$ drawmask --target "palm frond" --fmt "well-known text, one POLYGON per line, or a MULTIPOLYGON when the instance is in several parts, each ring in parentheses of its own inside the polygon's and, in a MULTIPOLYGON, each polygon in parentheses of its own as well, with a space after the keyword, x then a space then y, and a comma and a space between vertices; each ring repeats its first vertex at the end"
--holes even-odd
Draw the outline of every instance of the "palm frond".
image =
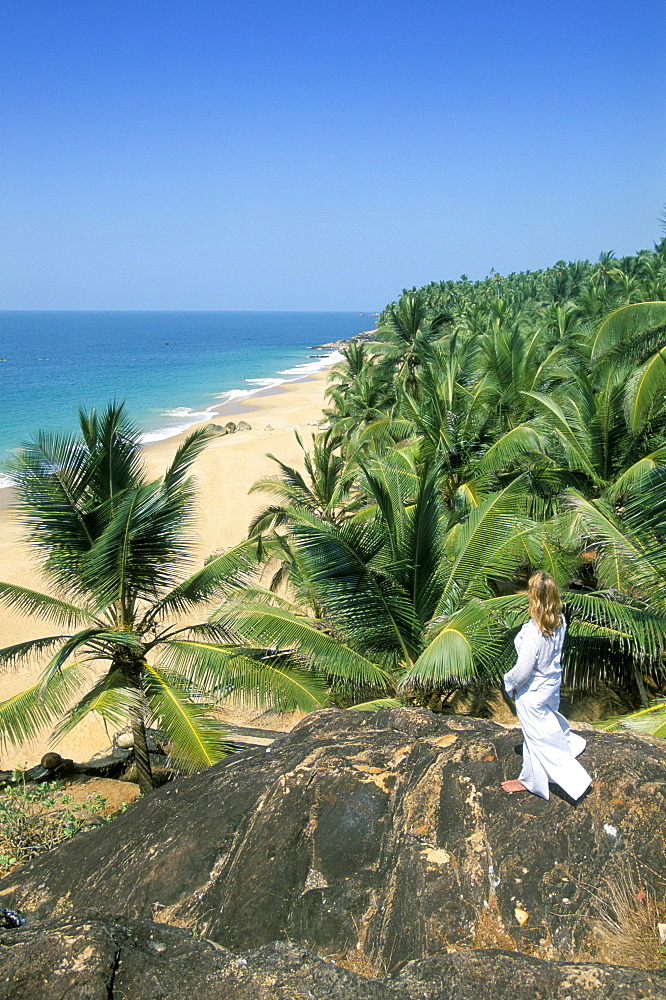
POLYGON ((532 399, 536 402, 540 413, 546 418, 559 436, 565 449, 567 459, 573 468, 578 469, 590 477, 593 482, 599 482, 599 476, 591 461, 590 456, 585 447, 585 441, 576 428, 572 426, 562 408, 555 400, 541 393, 527 391, 522 394, 532 399))
POLYGON ((82 577, 89 590, 95 594, 101 607, 118 601, 125 607, 136 597, 154 600, 161 589, 175 587, 177 580, 177 567, 188 562, 190 548, 183 540, 182 531, 183 525, 193 513, 194 493, 187 483, 166 491, 158 480, 127 492, 87 556, 82 568, 82 577))
POLYGON ((666 302, 655 301, 636 303, 623 306, 609 314, 601 324, 592 342, 592 359, 596 361, 618 345, 623 344, 647 330, 655 328, 666 328, 666 302))
POLYGON ((37 551, 46 570, 61 585, 66 585, 70 573, 76 569, 79 560, 88 551, 94 540, 94 530, 85 502, 90 476, 88 454, 77 438, 40 432, 34 440, 21 449, 7 462, 6 467, 12 478, 17 498, 16 510, 19 518, 25 526, 28 540, 37 551), (52 560, 54 552, 60 557, 57 561, 52 560))
POLYGON ((362 452, 367 451, 368 446, 372 446, 373 453, 380 454, 383 450, 392 448, 396 443, 404 441, 413 436, 415 431, 414 425, 410 420, 386 416, 374 420, 359 428, 353 439, 355 448, 362 452))
POLYGON ((165 673, 154 666, 146 664, 145 696, 153 713, 172 744, 170 757, 180 770, 191 771, 201 770, 218 762, 230 753, 231 747, 222 723, 210 716, 211 705, 193 703, 186 690, 165 673))
POLYGON ((125 727, 130 719, 143 711, 145 706, 141 691, 137 687, 129 685, 122 671, 111 669, 65 714, 54 731, 54 738, 58 738, 70 732, 89 712, 94 712, 111 725, 120 728, 125 727))
POLYGON ((442 588, 442 558, 443 539, 442 520, 443 506, 441 502, 438 472, 434 470, 423 470, 419 479, 417 495, 414 502, 405 510, 400 553, 402 565, 396 573, 396 578, 410 596, 412 606, 421 622, 427 622, 434 612, 442 588))
POLYGON ((164 489, 169 492, 175 487, 181 486, 192 465, 215 435, 207 425, 194 431, 184 440, 178 448, 172 461, 163 478, 164 489))
POLYGON ((0 602, 6 606, 12 608, 25 615, 29 615, 48 620, 67 627, 93 623, 96 619, 87 609, 18 585, 5 583, 0 583, 0 602))
POLYGON ((624 403, 624 409, 627 426, 632 433, 637 434, 641 432, 655 410, 662 410, 664 406, 664 396, 666 389, 666 347, 655 354, 648 362, 633 373, 626 383, 624 403))
POLYGON ((67 640, 68 635, 59 635, 25 641, 11 645, 0 650, 0 666, 6 666, 13 667, 22 665, 26 660, 35 656, 39 657, 44 653, 52 650, 67 640))
POLYGON ((516 462, 520 457, 537 452, 543 454, 546 450, 544 438, 536 429, 527 425, 521 425, 505 433, 486 451, 476 466, 477 474, 483 474, 497 471, 516 462))
POLYGON ((647 485, 654 470, 666 464, 666 445, 662 445, 650 454, 639 459, 626 469, 607 487, 605 494, 611 501, 615 501, 625 493, 633 493, 643 483, 647 485))
POLYGON ((18 746, 28 741, 37 735, 55 719, 66 712, 88 672, 88 665, 77 661, 67 665, 45 686, 42 678, 34 685, 19 694, 0 702, 0 745, 5 746, 12 744, 18 746))
POLYGON ((276 650, 293 650, 308 658, 318 672, 337 680, 349 680, 360 685, 369 685, 383 690, 392 688, 392 678, 388 673, 371 660, 323 629, 318 622, 304 616, 297 616, 282 608, 267 606, 258 607, 251 603, 244 604, 240 602, 223 607, 215 615, 213 621, 233 634, 241 635, 246 642, 258 643, 263 647, 276 650))
MULTIPOLYGON (((291 532, 312 593, 318 606, 324 609, 334 627, 353 639, 353 643, 374 651, 400 650, 407 663, 420 642, 421 625, 408 595, 388 565, 385 572, 374 564, 385 546, 385 536, 376 523, 347 522, 337 529, 302 514, 291 521, 291 532)), ((398 562, 403 557, 399 550, 394 553, 398 562)))
MULTIPOLYGON (((598 576, 604 586, 617 592, 641 597, 649 603, 657 600, 662 608, 666 607, 666 579, 657 553, 656 559, 650 548, 654 548, 654 541, 647 536, 644 540, 627 526, 620 524, 608 506, 601 501, 591 502, 572 490, 567 495, 567 503, 576 512, 575 519, 581 535, 594 544, 597 554, 596 561, 598 576)), ((641 502, 641 510, 645 509, 641 502)))
POLYGON ((100 415, 94 407, 89 411, 79 408, 79 423, 87 454, 86 466, 88 474, 86 506, 108 503, 112 508, 116 500, 127 490, 137 487, 144 479, 143 457, 139 429, 126 413, 124 401, 112 400, 100 415))
POLYGON ((204 566, 179 584, 157 601, 152 602, 139 627, 144 628, 167 615, 174 614, 182 614, 216 594, 231 592, 246 583, 259 560, 268 556, 273 550, 273 544, 256 538, 250 538, 224 552, 209 558, 204 566))
POLYGON ((480 671, 495 675, 493 668, 501 647, 502 636, 495 621, 488 613, 483 602, 473 600, 442 622, 434 620, 430 631, 435 633, 404 679, 423 685, 452 683, 460 684, 478 675, 480 671))
POLYGON ((594 723, 595 728, 607 732, 612 732, 624 728, 666 739, 666 699, 660 699, 642 710, 606 719, 600 722, 594 723))
POLYGON ((295 666, 289 653, 281 654, 279 650, 247 645, 226 645, 190 640, 169 640, 160 649, 160 662, 186 682, 189 687, 206 692, 219 703, 232 693, 248 704, 288 711, 296 709, 308 712, 323 706, 326 700, 326 688, 321 676, 295 666))
POLYGON ((143 656, 143 647, 137 637, 131 633, 122 631, 118 632, 97 627, 82 630, 72 636, 67 637, 46 667, 43 674, 41 683, 44 688, 51 683, 53 677, 60 673, 69 657, 79 650, 87 655, 89 659, 101 658, 106 659, 110 658, 113 648, 124 648, 129 652, 139 656, 143 656))
POLYGON ((472 581, 477 581, 488 575, 498 578, 510 577, 517 564, 517 551, 515 546, 506 543, 517 536, 524 526, 519 521, 519 515, 526 505, 524 475, 515 479, 503 490, 490 496, 470 512, 464 525, 456 532, 452 534, 451 561, 436 614, 444 614, 453 607, 458 593, 472 581))

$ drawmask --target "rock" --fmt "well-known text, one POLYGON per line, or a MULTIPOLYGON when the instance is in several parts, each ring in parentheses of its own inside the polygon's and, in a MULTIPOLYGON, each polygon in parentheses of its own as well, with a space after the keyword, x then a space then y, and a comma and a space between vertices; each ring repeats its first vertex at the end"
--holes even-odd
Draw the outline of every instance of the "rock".
POLYGON ((225 431, 227 434, 231 434, 235 433, 237 429, 237 424, 232 421, 228 421, 224 426, 225 431))
POLYGON ((376 342, 377 330, 373 330, 363 331, 351 336, 350 338, 318 345, 310 345, 309 350, 324 350, 328 351, 335 350, 340 350, 353 342, 376 342))
POLYGON ((511 953, 488 950, 445 955, 409 964, 401 971, 369 978, 343 966, 353 963, 353 956, 340 957, 340 962, 328 962, 293 942, 273 942, 263 947, 236 954, 213 942, 182 929, 145 921, 125 923, 113 918, 92 917, 66 922, 42 921, 28 927, 0 933, 0 1000, 104 1000, 126 998, 133 1000, 311 1000, 493 1000, 509 996, 514 1000, 608 1000, 636 1000, 639 996, 662 1000, 666 995, 666 972, 646 972, 607 965, 550 963, 511 953))
POLYGON ((274 429, 272 425, 268 424, 264 427, 264 431, 273 431, 274 429))
POLYGON ((118 932, 99 922, 92 921, 75 926, 56 926, 0 932, 0 1000, 61 1000, 106 1000, 114 995, 109 988, 113 984, 115 966, 119 955, 118 932))
POLYGON ((228 433, 225 427, 221 425, 214 422, 210 422, 212 423, 207 424, 205 429, 211 433, 217 436, 223 436, 228 433))
POLYGON ((7 929, 8 928, 18 928, 24 926, 26 922, 23 916, 20 912, 3 907, 0 907, 0 927, 7 929))
MULTIPOLYGON (((197 928, 205 937, 242 952, 285 937, 325 956, 355 955, 378 970, 446 956, 447 951, 492 947, 560 961, 605 960, 603 938, 596 934, 607 884, 626 884, 631 905, 633 880, 652 893, 666 880, 666 742, 630 734, 589 733, 584 765, 594 775, 594 789, 577 804, 556 792, 548 802, 529 795, 505 796, 499 782, 517 774, 516 731, 486 720, 435 715, 423 709, 397 709, 371 713, 326 709, 312 714, 268 747, 236 754, 226 762, 156 790, 110 824, 74 839, 0 880, 0 903, 21 910, 29 920, 67 918, 89 911, 197 928), (530 915, 521 925, 516 910, 530 915)), ((651 928, 659 961, 656 927, 651 928)))
POLYGON ((74 765, 73 769, 74 773, 95 777, 117 778, 121 776, 126 767, 127 763, 133 755, 131 750, 116 749, 109 752, 97 755, 88 762, 74 765))
POLYGON ((55 752, 49 752, 44 754, 40 762, 42 767, 48 770, 53 770, 59 767, 63 761, 61 755, 55 752))
POLYGON ((120 749, 131 749, 134 745, 134 737, 132 732, 124 732, 117 734, 114 740, 115 745, 120 749))
POLYGON ((16 785, 25 783, 34 784, 61 779, 72 775, 75 771, 76 766, 72 759, 64 759, 55 753, 43 755, 41 763, 23 771, 0 772, 0 788, 4 785, 16 785), (44 765, 45 760, 52 766, 44 765))
POLYGON ((236 429, 238 431, 248 431, 252 429, 251 425, 247 422, 243 420, 238 422, 236 429))
POLYGON ((407 988, 410 1000, 519 1000, 607 1000, 611 997, 633 1000, 643 997, 653 1000, 666 1000, 666 970, 640 971, 619 966, 590 963, 585 964, 549 962, 512 953, 491 949, 457 953, 409 963, 399 974, 391 978, 392 985, 407 988))

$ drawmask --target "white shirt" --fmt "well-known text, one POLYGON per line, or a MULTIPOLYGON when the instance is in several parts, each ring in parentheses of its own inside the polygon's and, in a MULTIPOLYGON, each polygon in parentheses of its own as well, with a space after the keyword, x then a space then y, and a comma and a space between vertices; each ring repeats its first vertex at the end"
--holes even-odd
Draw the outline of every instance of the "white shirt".
POLYGON ((532 618, 521 629, 514 641, 518 656, 516 664, 504 677, 504 684, 507 694, 513 695, 514 690, 519 691, 524 688, 537 676, 552 676, 557 673, 561 674, 561 654, 566 632, 566 621, 562 615, 561 625, 554 631, 553 636, 545 636, 532 618))

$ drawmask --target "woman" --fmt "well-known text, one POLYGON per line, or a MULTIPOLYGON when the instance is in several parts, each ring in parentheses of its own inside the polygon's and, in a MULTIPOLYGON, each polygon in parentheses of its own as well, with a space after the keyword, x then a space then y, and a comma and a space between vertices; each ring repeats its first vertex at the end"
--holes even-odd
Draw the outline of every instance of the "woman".
POLYGON ((515 640, 518 656, 515 666, 503 677, 506 692, 516 699, 516 711, 524 737, 523 750, 523 765, 519 778, 502 782, 502 789, 508 793, 527 791, 549 799, 549 781, 557 784, 574 800, 579 799, 591 784, 591 777, 575 758, 584 750, 587 741, 571 732, 567 720, 558 712, 562 671, 561 655, 566 629, 558 587, 551 575, 539 570, 529 579, 528 590, 530 620, 522 627, 515 640))

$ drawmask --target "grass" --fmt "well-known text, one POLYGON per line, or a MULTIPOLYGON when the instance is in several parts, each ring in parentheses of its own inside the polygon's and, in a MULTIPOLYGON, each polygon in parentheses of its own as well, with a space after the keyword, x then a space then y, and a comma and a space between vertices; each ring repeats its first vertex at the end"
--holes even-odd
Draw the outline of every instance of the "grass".
POLYGON ((0 877, 85 830, 108 821, 113 816, 100 816, 107 804, 103 796, 94 794, 84 801, 75 801, 65 785, 58 783, 48 786, 27 784, 18 773, 16 785, 4 791, 0 799, 0 877))
POLYGON ((594 927, 598 950, 597 958, 608 963, 645 969, 655 969, 666 965, 666 950, 659 941, 658 924, 665 919, 666 903, 645 885, 637 868, 626 867, 613 878, 607 879, 604 886, 597 890, 597 920, 594 927))

